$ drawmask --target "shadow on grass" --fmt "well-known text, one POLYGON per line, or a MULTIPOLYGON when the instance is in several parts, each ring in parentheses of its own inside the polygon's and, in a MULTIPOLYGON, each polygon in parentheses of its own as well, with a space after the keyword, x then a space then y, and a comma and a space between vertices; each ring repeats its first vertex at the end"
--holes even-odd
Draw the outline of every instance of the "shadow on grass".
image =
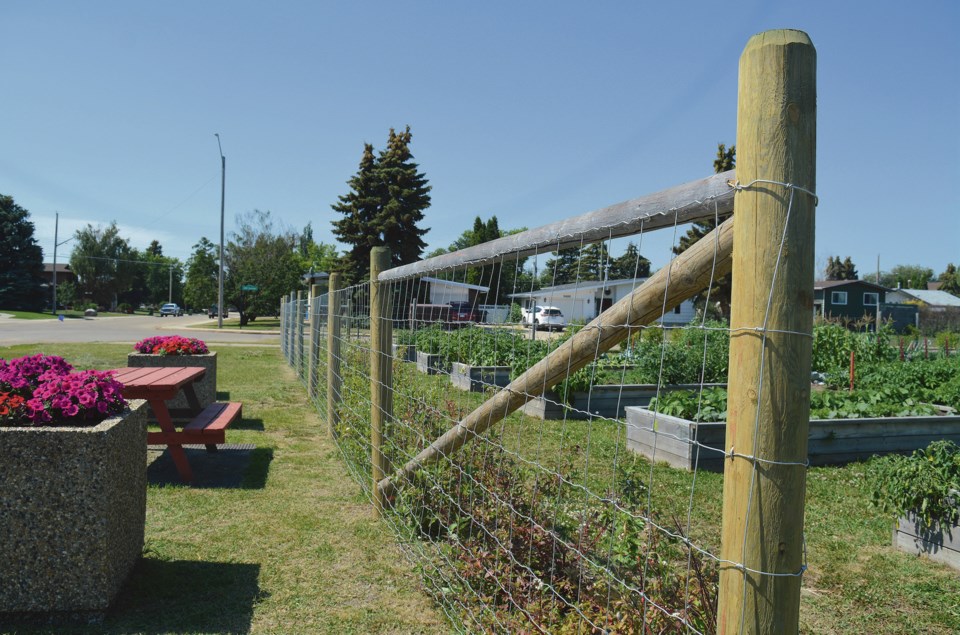
POLYGON ((261 566, 257 564, 189 561, 169 561, 151 557, 149 546, 146 555, 136 565, 107 612, 95 611, 1 614, 0 630, 4 633, 55 633, 124 635, 130 633, 153 635, 166 634, 207 633, 242 634, 250 632, 254 606, 268 595, 260 590, 258 580, 261 566))
POLYGON ((250 444, 225 444, 220 446, 216 452, 208 452, 203 445, 185 445, 184 449, 194 477, 193 481, 188 485, 183 484, 167 449, 149 449, 147 475, 148 483, 152 485, 190 487, 196 489, 263 489, 266 484, 273 455, 272 448, 258 448, 250 444))
POLYGON ((255 604, 263 598, 258 582, 260 564, 157 560, 148 554, 137 565, 100 628, 100 632, 114 634, 137 632, 150 634, 169 633, 249 633, 255 604))
POLYGON ((231 429, 243 430, 265 431, 264 420, 260 418, 253 418, 243 417, 235 423, 231 425, 231 429))

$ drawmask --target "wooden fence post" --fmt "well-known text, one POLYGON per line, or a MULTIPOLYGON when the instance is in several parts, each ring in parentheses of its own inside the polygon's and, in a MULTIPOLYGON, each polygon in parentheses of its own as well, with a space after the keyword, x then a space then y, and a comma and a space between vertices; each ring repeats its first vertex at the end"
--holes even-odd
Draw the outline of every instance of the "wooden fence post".
POLYGON ((340 278, 340 273, 332 272, 329 277, 328 300, 327 358, 327 419, 328 433, 332 439, 336 436, 337 425, 339 421, 339 411, 341 378, 340 373, 340 346, 341 320, 340 316, 341 294, 339 290, 340 278))
POLYGON ((815 197, 796 187, 815 192, 816 100, 816 52, 807 34, 793 30, 773 30, 751 37, 740 59, 739 76, 736 174, 741 188, 735 198, 728 406, 717 633, 797 633, 803 561, 803 527, 808 431, 813 308, 815 197))
POLYGON ((291 291, 287 297, 287 322, 288 326, 286 336, 287 357, 288 362, 291 366, 295 366, 294 353, 294 349, 293 345, 295 340, 295 322, 294 318, 296 313, 296 309, 294 305, 295 297, 295 292, 291 291))
POLYGON ((370 281, 370 316, 371 414, 371 453, 374 505, 378 514, 382 514, 386 500, 378 485, 388 470, 382 450, 383 435, 385 424, 391 420, 393 412, 392 387, 392 283, 379 281, 379 274, 390 267, 391 257, 389 249, 385 247, 374 247, 371 252, 370 281))
POLYGON ((299 289, 296 293, 296 317, 295 352, 297 357, 295 367, 298 374, 302 379, 304 367, 303 365, 304 349, 304 322, 305 318, 304 313, 304 291, 299 289))
POLYGON ((307 360, 308 361, 307 382, 308 394, 311 400, 315 399, 317 394, 317 371, 320 339, 319 334, 319 328, 321 321, 319 313, 319 300, 321 293, 322 286, 318 284, 313 284, 310 288, 310 292, 308 301, 310 308, 309 333, 309 344, 307 360))
POLYGON ((280 313, 281 335, 280 341, 281 343, 281 353, 285 359, 287 358, 286 349, 286 305, 285 296, 281 296, 280 301, 280 313))

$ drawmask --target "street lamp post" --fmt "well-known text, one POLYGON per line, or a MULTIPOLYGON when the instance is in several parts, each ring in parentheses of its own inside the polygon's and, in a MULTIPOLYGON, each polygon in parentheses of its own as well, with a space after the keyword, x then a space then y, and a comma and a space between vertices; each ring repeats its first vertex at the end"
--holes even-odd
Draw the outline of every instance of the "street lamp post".
POLYGON ((219 133, 215 133, 218 143, 218 148, 220 153, 222 173, 221 188, 220 240, 219 249, 218 302, 217 310, 218 322, 218 328, 222 329, 223 323, 224 293, 224 220, 225 198, 225 157, 222 152, 222 147, 220 141, 219 133))

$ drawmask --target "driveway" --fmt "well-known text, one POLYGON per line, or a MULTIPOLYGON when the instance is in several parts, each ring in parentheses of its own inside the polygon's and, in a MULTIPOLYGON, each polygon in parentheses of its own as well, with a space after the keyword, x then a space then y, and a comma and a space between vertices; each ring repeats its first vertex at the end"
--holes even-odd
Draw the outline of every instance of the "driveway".
POLYGON ((166 317, 150 316, 100 316, 91 318, 77 318, 60 320, 26 320, 7 318, 0 319, 0 347, 17 344, 102 342, 107 343, 133 343, 149 336, 175 334, 198 338, 208 343, 224 343, 264 345, 279 345, 279 334, 250 332, 257 329, 234 329, 212 330, 187 328, 192 324, 209 324, 210 320, 196 316, 166 317))

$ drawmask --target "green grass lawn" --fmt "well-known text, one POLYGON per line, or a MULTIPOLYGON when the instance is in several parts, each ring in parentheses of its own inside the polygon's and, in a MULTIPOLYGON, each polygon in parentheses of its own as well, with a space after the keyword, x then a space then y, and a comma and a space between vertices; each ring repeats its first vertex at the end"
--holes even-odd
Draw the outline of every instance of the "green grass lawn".
MULTIPOLYGON (((273 331, 280 332, 281 324, 279 318, 265 317, 258 317, 256 320, 252 321, 241 327, 239 318, 231 318, 223 320, 223 327, 233 329, 245 329, 263 331, 273 331)), ((219 323, 214 317, 209 323, 192 325, 191 328, 212 330, 219 329, 219 323)))
MULTIPOLYGON (((243 420, 227 431, 227 443, 249 443, 258 446, 240 487, 215 489, 149 485, 147 500, 146 539, 144 555, 103 624, 69 631, 84 633, 448 633, 451 629, 423 591, 410 563, 402 555, 387 527, 373 517, 372 509, 349 474, 335 445, 327 438, 324 425, 307 401, 304 389, 274 348, 229 346, 218 350, 218 390, 232 401, 243 401, 243 420)), ((124 365, 129 345, 56 345, 0 347, 0 357, 9 358, 39 352, 61 355, 77 367, 105 369, 124 365)), ((49 628, 40 632, 64 632, 63 628, 49 628)))

